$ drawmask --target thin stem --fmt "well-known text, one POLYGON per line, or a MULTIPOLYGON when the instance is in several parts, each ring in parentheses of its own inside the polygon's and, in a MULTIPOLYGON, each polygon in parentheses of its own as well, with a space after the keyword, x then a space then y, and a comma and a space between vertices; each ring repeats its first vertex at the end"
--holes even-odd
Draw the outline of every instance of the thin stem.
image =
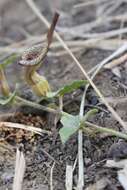
POLYGON ((90 122, 87 122, 86 120, 85 124, 86 126, 91 127, 98 132, 101 133, 105 132, 106 133, 110 134, 110 135, 125 139, 127 140, 127 134, 122 133, 118 131, 116 131, 112 129, 107 128, 99 126, 90 122))
MULTIPOLYGON (((83 154, 83 147, 82 149, 83 145, 83 138, 82 129, 80 129, 78 133, 78 157, 79 173, 78 184, 78 188, 79 190, 83 189, 84 183, 84 169, 83 154)), ((84 113, 85 98, 86 94, 86 88, 85 88, 81 101, 80 107, 80 111, 79 114, 81 118, 83 117, 84 113)))
POLYGON ((18 96, 15 97, 17 102, 20 102, 31 107, 33 107, 37 109, 41 110, 55 114, 60 114, 60 111, 59 110, 55 110, 55 109, 44 106, 37 103, 35 103, 25 99, 18 96))
POLYGON ((63 96, 59 96, 59 108, 61 112, 63 109, 63 96))
POLYGON ((84 114, 84 109, 85 101, 86 93, 87 89, 85 88, 82 98, 80 106, 80 112, 79 114, 82 118, 84 114))

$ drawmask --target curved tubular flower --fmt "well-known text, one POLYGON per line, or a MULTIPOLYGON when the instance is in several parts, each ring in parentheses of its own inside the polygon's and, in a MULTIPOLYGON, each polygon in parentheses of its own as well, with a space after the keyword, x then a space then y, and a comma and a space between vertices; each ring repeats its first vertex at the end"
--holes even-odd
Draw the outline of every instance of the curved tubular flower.
POLYGON ((47 34, 47 39, 45 43, 43 44, 39 44, 32 47, 28 49, 24 52, 22 56, 22 61, 21 59, 20 64, 25 66, 25 79, 27 83, 38 96, 46 96, 47 92, 51 91, 50 90, 50 87, 48 81, 42 76, 37 73, 37 69, 39 69, 42 63, 48 52, 51 42, 52 42, 53 34, 56 24, 58 20, 59 14, 57 13, 55 13, 51 26, 47 34))

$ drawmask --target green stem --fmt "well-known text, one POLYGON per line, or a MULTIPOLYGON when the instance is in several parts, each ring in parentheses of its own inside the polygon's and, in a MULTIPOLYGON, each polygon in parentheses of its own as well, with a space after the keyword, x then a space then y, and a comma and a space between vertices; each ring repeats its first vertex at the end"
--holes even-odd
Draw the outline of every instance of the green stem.
POLYGON ((91 127, 97 131, 97 132, 102 133, 104 132, 109 134, 113 136, 119 137, 127 140, 127 134, 121 133, 123 132, 115 131, 115 130, 103 127, 101 127, 97 125, 86 121, 85 124, 86 126, 91 127))
POLYGON ((15 97, 17 102, 20 102, 31 107, 33 107, 37 109, 41 110, 55 114, 60 114, 60 111, 58 110, 54 110, 56 109, 51 108, 38 104, 34 102, 32 102, 30 101, 25 99, 18 96, 15 97))
MULTIPOLYGON (((84 185, 84 168, 83 153, 83 133, 81 128, 78 133, 78 169, 79 167, 78 172, 79 174, 77 188, 79 189, 83 189, 84 185)), ((80 118, 83 118, 84 112, 85 98, 86 94, 86 90, 85 88, 81 101, 79 114, 80 118)))
POLYGON ((61 112, 63 109, 63 96, 59 96, 59 108, 61 112))
MULTIPOLYGON (((97 125, 87 121, 85 121, 85 125, 84 127, 83 125, 82 129, 85 128, 83 129, 87 128, 85 126, 87 126, 92 128, 96 130, 97 132, 102 133, 104 132, 110 134, 110 135, 119 137, 127 140, 127 134, 121 133, 123 132, 115 131, 115 130, 103 127, 97 125)), ((55 110, 55 109, 44 106, 30 101, 25 99, 18 96, 17 96, 15 97, 17 102, 20 102, 31 107, 35 107, 34 108, 42 110, 48 112, 55 114, 60 114, 60 115, 64 113, 66 113, 60 110, 55 110)))

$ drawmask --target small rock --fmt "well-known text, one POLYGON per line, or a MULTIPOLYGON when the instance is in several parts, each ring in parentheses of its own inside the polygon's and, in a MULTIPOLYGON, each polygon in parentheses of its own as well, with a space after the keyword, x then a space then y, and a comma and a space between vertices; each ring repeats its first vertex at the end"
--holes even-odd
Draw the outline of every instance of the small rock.
POLYGON ((125 142, 121 140, 118 142, 113 144, 110 148, 108 154, 108 158, 115 159, 122 159, 127 157, 127 142, 125 142))

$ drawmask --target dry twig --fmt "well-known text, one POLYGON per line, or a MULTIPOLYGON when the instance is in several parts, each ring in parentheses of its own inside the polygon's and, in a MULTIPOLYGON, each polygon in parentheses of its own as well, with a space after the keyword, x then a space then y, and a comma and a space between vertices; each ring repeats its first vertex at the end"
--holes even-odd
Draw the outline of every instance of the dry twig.
POLYGON ((46 134, 51 135, 52 133, 50 131, 44 130, 40 128, 37 128, 35 127, 22 124, 9 122, 0 122, 0 127, 5 127, 14 128, 21 129, 33 132, 37 134, 42 135, 43 133, 46 134))
POLYGON ((125 54, 113 60, 104 66, 104 68, 109 69, 111 69, 123 63, 125 63, 126 60, 127 62, 127 53, 125 53, 125 54))
POLYGON ((67 165, 66 168, 66 190, 72 190, 73 184, 73 167, 71 165, 67 165))
POLYGON ((55 166, 55 162, 54 162, 51 168, 50 175, 50 190, 53 190, 53 171, 55 166))
POLYGON ((13 190, 20 190, 22 189, 22 185, 25 171, 26 165, 24 156, 22 151, 19 151, 17 148, 16 157, 15 172, 14 180, 13 185, 13 190))

